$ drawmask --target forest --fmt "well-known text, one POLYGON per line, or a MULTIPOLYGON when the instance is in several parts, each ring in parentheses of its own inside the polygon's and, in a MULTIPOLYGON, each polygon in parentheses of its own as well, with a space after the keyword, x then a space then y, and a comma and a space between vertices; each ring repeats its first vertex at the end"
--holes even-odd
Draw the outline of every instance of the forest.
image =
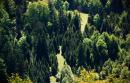
POLYGON ((0 83, 130 83, 130 0, 0 0, 0 83))

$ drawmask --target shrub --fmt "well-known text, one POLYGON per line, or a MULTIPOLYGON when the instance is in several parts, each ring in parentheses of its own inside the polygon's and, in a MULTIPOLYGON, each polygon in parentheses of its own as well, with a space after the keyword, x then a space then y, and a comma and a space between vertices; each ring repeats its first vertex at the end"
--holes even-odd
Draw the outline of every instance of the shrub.
POLYGON ((12 74, 12 76, 10 78, 9 76, 8 83, 32 83, 32 81, 28 78, 30 77, 27 77, 23 79, 17 74, 12 74))

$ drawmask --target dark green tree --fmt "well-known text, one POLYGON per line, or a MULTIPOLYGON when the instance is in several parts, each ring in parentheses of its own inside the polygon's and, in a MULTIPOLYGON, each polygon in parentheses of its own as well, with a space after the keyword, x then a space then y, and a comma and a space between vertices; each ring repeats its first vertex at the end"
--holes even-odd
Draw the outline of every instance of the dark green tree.
POLYGON ((7 78, 6 65, 3 59, 1 57, 0 59, 0 82, 3 83, 7 83, 7 78))

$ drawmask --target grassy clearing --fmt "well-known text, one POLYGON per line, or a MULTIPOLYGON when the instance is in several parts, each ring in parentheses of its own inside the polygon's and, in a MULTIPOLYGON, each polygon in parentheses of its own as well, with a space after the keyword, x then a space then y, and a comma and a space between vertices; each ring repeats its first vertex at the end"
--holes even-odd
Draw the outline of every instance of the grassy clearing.
POLYGON ((88 22, 88 14, 82 13, 80 13, 81 23, 81 32, 83 33, 84 30, 86 25, 88 22))
MULTIPOLYGON (((65 65, 64 64, 65 60, 63 56, 62 55, 61 46, 59 46, 60 53, 57 54, 56 57, 57 55, 58 67, 58 72, 60 73, 63 68, 65 65)), ((50 79, 50 83, 56 83, 56 78, 53 76, 51 76, 50 79)))
POLYGON ((64 58, 62 55, 62 53, 61 46, 59 46, 60 53, 59 53, 55 56, 57 56, 58 66, 59 73, 61 71, 64 66, 65 59, 64 58))
POLYGON ((56 78, 53 76, 51 76, 50 79, 50 83, 56 83, 56 78))
POLYGON ((61 54, 57 54, 56 57, 57 55, 58 65, 58 70, 61 71, 64 66, 65 59, 64 58, 61 54))

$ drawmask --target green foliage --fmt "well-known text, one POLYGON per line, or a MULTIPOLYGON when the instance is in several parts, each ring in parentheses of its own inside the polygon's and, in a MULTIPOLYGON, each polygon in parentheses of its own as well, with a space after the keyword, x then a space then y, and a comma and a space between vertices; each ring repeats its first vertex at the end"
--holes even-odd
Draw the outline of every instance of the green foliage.
POLYGON ((9 23, 10 19, 9 21, 9 16, 7 12, 2 8, 0 8, 0 26, 6 28, 8 27, 9 23))
POLYGON ((7 79, 7 74, 6 70, 6 68, 7 70, 6 65, 3 59, 0 58, 0 82, 7 82, 7 81, 6 77, 7 79))
POLYGON ((124 62, 128 67, 129 71, 130 69, 130 57, 128 53, 128 56, 125 56, 124 62))
POLYGON ((99 39, 96 44, 97 47, 100 52, 100 55, 107 55, 108 54, 107 51, 107 45, 103 40, 99 39))
POLYGON ((96 27, 93 25, 87 24, 85 28, 85 32, 84 33, 85 37, 91 37, 93 34, 95 30, 96 32, 96 27))
POLYGON ((102 6, 101 2, 99 1, 101 0, 91 0, 88 2, 88 6, 90 10, 88 11, 93 14, 94 13, 100 13, 102 6))
POLYGON ((126 49, 128 49, 129 51, 130 47, 130 34, 128 34, 126 40, 126 49))
POLYGON ((111 5, 111 11, 116 12, 114 13, 119 13, 123 11, 123 5, 122 0, 112 0, 111 5), (115 6, 115 4, 116 4, 116 5, 115 6))
POLYGON ((82 40, 82 36, 80 32, 78 31, 74 32, 74 30, 73 32, 71 28, 70 30, 66 31, 66 33, 64 35, 62 43, 63 45, 63 50, 62 48, 63 55, 65 55, 66 60, 68 64, 72 67, 75 67, 77 62, 78 52, 79 45, 80 45, 82 40))
POLYGON ((121 72, 121 78, 125 79, 130 77, 130 72, 127 67, 124 67, 121 72))
POLYGON ((43 83, 49 83, 50 81, 49 77, 50 75, 49 74, 50 70, 49 72, 49 67, 48 63, 44 61, 44 60, 43 58, 40 62, 40 60, 38 61, 34 60, 33 63, 34 64, 30 64, 29 69, 29 76, 32 81, 38 83, 36 82, 40 83, 38 82, 43 83))
POLYGON ((58 64, 56 55, 51 54, 50 56, 51 68, 51 72, 54 77, 57 73, 58 69, 58 64))
POLYGON ((70 66, 65 63, 65 65, 61 72, 60 82, 63 83, 72 83, 74 81, 74 77, 72 72, 70 66))
POLYGON ((86 37, 83 41, 83 45, 82 43, 80 47, 79 46, 79 51, 78 60, 79 66, 82 66, 87 67, 85 66, 90 65, 92 60, 93 60, 92 53, 92 48, 91 50, 92 46, 92 40, 87 38, 86 37))
POLYGON ((96 14, 93 19, 94 24, 98 29, 99 30, 101 26, 100 27, 101 23, 101 20, 99 14, 96 14))
POLYGON ((130 29, 128 27, 128 14, 125 10, 124 13, 123 11, 120 17, 119 25, 121 29, 123 37, 124 38, 126 38, 126 35, 129 33, 130 29))
POLYGON ((42 1, 38 1, 40 2, 35 2, 31 3, 28 5, 27 16, 30 16, 27 18, 30 18, 30 21, 34 23, 34 22, 39 21, 44 22, 44 23, 48 22, 48 17, 50 10, 49 12, 48 4, 42 1))
MULTIPOLYGON (((62 54, 66 60, 67 63, 63 69, 60 74, 61 74, 60 82, 63 83, 69 82, 67 83, 73 82, 73 78, 72 71, 76 74, 76 69, 81 66, 85 68, 89 71, 90 69, 94 69, 100 74, 100 78, 104 80, 110 78, 111 83, 115 81, 120 82, 120 80, 124 81, 129 78, 130 74, 130 40, 129 17, 129 8, 127 4, 128 0, 122 1, 124 0, 60 0, 48 1, 26 0, 3 0, 5 1, 0 0, 0 82, 5 83, 9 76, 9 82, 12 83, 20 82, 20 83, 24 82, 26 83, 31 82, 30 79, 36 83, 50 83, 50 75, 56 76, 58 70, 58 66, 56 54, 59 53, 58 47, 61 46, 63 47, 62 54), (80 30, 82 22, 80 18, 80 12, 87 12, 91 18, 88 24, 86 24, 85 30, 83 35, 80 30), (11 76, 11 73, 15 73, 19 73, 11 76), (113 78, 118 78, 114 81, 113 78), (27 79, 24 77, 29 76, 27 79)), ((81 78, 87 77, 87 74, 83 72, 86 75, 82 75, 81 78)), ((96 80, 95 79, 92 75, 92 79, 96 80)), ((96 76, 98 77, 98 73, 96 76)))
POLYGON ((8 12, 10 18, 11 18, 15 17, 16 5, 14 1, 15 0, 4 0, 3 3, 4 7, 3 5, 4 9, 8 12))
POLYGON ((26 36, 22 36, 19 40, 18 42, 18 46, 20 46, 21 47, 26 40, 26 36))
POLYGON ((12 76, 10 78, 9 76, 8 83, 32 83, 32 81, 28 78, 30 77, 23 78, 25 79, 19 78, 21 77, 17 74, 12 74, 12 76))
POLYGON ((106 78, 107 74, 106 76, 106 71, 101 71, 100 74, 100 79, 102 79, 102 80, 106 78))
POLYGON ((125 79, 129 78, 129 73, 130 71, 129 71, 127 66, 123 65, 125 63, 121 64, 119 63, 122 63, 118 61, 114 62, 113 61, 109 59, 109 60, 106 61, 103 66, 102 71, 105 71, 106 73, 106 77, 107 75, 109 79, 112 75, 112 78, 116 78, 125 79))
POLYGON ((87 12, 93 14, 100 13, 100 12, 102 8, 102 4, 101 4, 100 0, 75 0, 70 2, 69 0, 68 1, 68 2, 73 5, 69 7, 72 9, 75 8, 76 8, 81 11, 87 12), (74 7, 72 8, 70 7, 74 7))
POLYGON ((103 61, 102 63, 101 61, 100 64, 103 64, 104 61, 107 59, 108 55, 107 45, 106 44, 103 40, 99 39, 96 44, 96 46, 98 50, 99 55, 99 59, 103 61))

